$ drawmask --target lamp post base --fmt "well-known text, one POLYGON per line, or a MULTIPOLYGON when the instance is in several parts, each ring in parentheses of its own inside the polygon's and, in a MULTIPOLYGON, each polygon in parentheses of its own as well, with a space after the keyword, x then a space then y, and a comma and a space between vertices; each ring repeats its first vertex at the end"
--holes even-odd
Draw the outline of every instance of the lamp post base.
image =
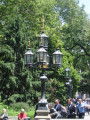
POLYGON ((35 116, 35 120, 50 120, 51 118, 49 114, 49 110, 47 104, 48 106, 47 101, 47 99, 41 99, 38 104, 38 108, 36 112, 38 114, 35 116))
POLYGON ((35 120, 50 120, 51 118, 49 114, 49 110, 37 110, 36 112, 37 114, 35 118, 35 120))

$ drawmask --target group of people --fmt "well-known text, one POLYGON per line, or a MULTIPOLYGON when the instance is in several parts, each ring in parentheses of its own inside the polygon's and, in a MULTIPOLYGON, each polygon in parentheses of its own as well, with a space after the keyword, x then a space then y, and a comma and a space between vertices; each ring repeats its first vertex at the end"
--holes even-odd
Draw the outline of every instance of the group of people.
POLYGON ((80 118, 84 118, 85 114, 87 108, 90 107, 90 105, 86 104, 83 100, 82 102, 82 99, 78 99, 77 103, 74 103, 72 99, 70 98, 66 101, 68 102, 68 106, 64 107, 65 106, 61 105, 59 100, 57 98, 55 101, 55 105, 51 104, 53 103, 48 104, 49 109, 51 118, 76 118, 76 117, 80 118))
MULTIPOLYGON (((30 120, 30 117, 27 117, 27 115, 24 111, 24 109, 21 109, 21 112, 18 116, 18 120, 30 120)), ((0 119, 3 120, 8 120, 8 114, 6 113, 6 109, 4 107, 3 112, 1 115, 0 119)))
MULTIPOLYGON (((90 108, 90 105, 89 105, 84 101, 82 99, 78 99, 76 102, 75 99, 73 99, 69 98, 67 101, 68 104, 65 108, 61 103, 60 105, 60 100, 59 99, 55 99, 54 103, 48 103, 48 107, 47 105, 49 112, 49 113, 52 119, 57 118, 55 119, 66 118, 78 118, 76 117, 80 118, 84 118, 86 110, 88 109, 86 108, 90 108)), ((36 110, 37 110, 39 106, 38 107, 39 103, 38 105, 37 103, 35 113, 34 117, 35 117, 37 113, 36 114, 36 110)), ((40 96, 38 99, 38 103, 40 100, 40 96)))
MULTIPOLYGON (((65 106, 61 105, 59 99, 55 99, 55 103, 54 104, 52 103, 48 103, 48 107, 47 105, 49 112, 49 113, 52 119, 57 118, 57 119, 64 118, 76 118, 78 115, 78 118, 84 118, 86 110, 88 109, 86 108, 90 108, 90 105, 87 104, 86 101, 82 101, 82 99, 78 99, 78 100, 77 102, 73 101, 70 97, 67 101, 68 102, 68 106, 64 107, 65 106)), ((21 112, 18 116, 18 120, 30 120, 30 117, 27 117, 27 115, 24 111, 24 109, 21 109, 21 112)), ((3 112, 1 115, 0 119, 3 120, 8 120, 8 113, 7 115, 6 110, 4 107, 3 112)), ((36 111, 38 108, 39 107, 37 103, 35 113, 34 117, 35 117, 37 113, 36 112, 36 111)), ((39 102, 41 98, 39 96, 38 100, 39 102)))

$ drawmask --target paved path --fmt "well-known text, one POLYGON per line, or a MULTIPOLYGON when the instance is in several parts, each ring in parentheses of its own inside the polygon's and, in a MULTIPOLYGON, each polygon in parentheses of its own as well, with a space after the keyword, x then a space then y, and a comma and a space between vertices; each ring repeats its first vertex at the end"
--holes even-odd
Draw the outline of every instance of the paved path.
MULTIPOLYGON (((84 119, 75 119, 78 120, 90 120, 90 113, 89 115, 87 114, 86 114, 84 119)), ((16 117, 9 117, 9 120, 18 120, 18 118, 16 117)), ((70 120, 68 119, 51 119, 54 120, 70 120)), ((72 120, 76 120, 74 119, 69 119, 72 120)))
POLYGON ((90 113, 89 115, 87 114, 86 113, 84 120, 90 120, 90 113))

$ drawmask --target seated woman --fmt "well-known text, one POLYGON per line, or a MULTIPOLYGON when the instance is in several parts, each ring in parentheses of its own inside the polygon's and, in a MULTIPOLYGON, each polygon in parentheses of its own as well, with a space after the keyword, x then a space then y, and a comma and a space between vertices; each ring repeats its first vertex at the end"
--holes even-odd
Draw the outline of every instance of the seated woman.
POLYGON ((21 112, 18 116, 18 120, 30 120, 30 118, 29 116, 28 118, 26 113, 24 113, 24 109, 21 109, 21 112))
POLYGON ((2 113, 0 118, 2 119, 0 120, 8 120, 8 114, 6 113, 6 109, 4 107, 3 112, 4 113, 2 113))

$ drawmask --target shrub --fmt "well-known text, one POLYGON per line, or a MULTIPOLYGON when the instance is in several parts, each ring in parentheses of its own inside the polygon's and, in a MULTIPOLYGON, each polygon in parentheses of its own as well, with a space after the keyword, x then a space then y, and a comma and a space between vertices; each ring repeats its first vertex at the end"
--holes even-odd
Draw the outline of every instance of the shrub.
POLYGON ((9 105, 11 102, 13 104, 21 100, 22 100, 23 95, 17 94, 13 94, 13 95, 9 97, 7 101, 9 105))
POLYGON ((24 111, 29 111, 30 109, 29 105, 26 103, 22 102, 18 102, 16 103, 10 104, 10 108, 11 106, 14 110, 18 111, 19 109, 19 112, 22 108, 26 110, 24 111))

